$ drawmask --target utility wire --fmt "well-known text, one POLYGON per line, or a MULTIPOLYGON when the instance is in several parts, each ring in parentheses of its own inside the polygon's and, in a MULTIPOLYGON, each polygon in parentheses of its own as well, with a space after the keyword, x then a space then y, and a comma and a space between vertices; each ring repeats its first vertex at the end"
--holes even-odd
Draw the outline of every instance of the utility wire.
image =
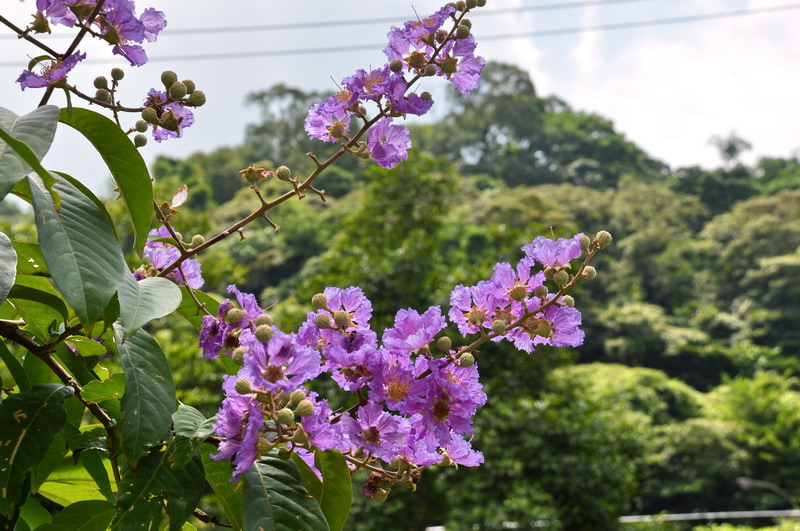
MULTIPOLYGON (((637 28, 679 24, 781 12, 800 9, 800 3, 794 3, 761 8, 735 10, 731 11, 640 21, 606 24, 591 26, 573 27, 509 34, 479 36, 479 41, 498 40, 507 40, 525 38, 547 37, 591 32, 612 31, 637 28)), ((168 62, 235 59, 247 59, 267 57, 349 52, 380 49, 385 44, 363 44, 346 46, 331 46, 312 48, 233 52, 150 57, 149 62, 168 62)), ((88 59, 83 64, 119 63, 119 58, 102 58, 100 59, 88 59)), ((20 67, 20 62, 0 62, 0 67, 20 67)))

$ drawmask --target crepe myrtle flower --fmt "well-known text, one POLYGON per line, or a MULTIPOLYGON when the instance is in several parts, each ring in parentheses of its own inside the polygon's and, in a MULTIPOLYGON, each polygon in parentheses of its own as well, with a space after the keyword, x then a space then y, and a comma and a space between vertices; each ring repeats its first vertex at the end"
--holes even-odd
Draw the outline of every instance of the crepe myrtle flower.
POLYGON ((370 99, 376 101, 386 94, 397 76, 391 72, 388 64, 380 68, 372 70, 368 72, 362 69, 357 70, 354 75, 342 79, 342 85, 347 89, 356 95, 357 99, 370 99))
MULTIPOLYGON (((535 345, 544 344, 559 347, 579 347, 583 342, 585 334, 580 328, 582 317, 580 311, 575 308, 557 304, 548 305, 543 311, 538 311, 541 305, 541 300, 536 297, 527 301, 527 313, 534 314, 523 322, 522 326, 509 331, 506 336, 519 349, 529 353, 533 352, 535 345)), ((554 296, 550 295, 547 300, 551 300, 554 296)))
POLYGON ((235 468, 231 481, 235 482, 241 474, 250 469, 259 455, 259 444, 261 436, 261 430, 265 423, 265 418, 253 393, 243 394, 238 393, 235 388, 238 376, 225 376, 223 386, 226 396, 216 417, 215 430, 216 434, 224 439, 220 444, 218 453, 210 455, 212 459, 219 460, 232 459, 235 468))
POLYGON ((388 117, 384 117, 370 130, 368 139, 366 143, 370 151, 370 158, 383 168, 390 169, 402 161, 408 159, 408 150, 412 147, 409 130, 402 125, 392 125, 392 119, 388 117))
POLYGON ((536 264, 531 257, 524 257, 515 268, 508 263, 499 263, 495 265, 493 274, 489 281, 493 284, 492 295, 505 306, 513 301, 522 301, 532 293, 534 289, 544 284, 545 278, 544 273, 540 271, 536 275, 531 275, 531 268, 536 264))
POLYGON ((78 51, 63 59, 53 60, 49 60, 49 64, 43 65, 39 75, 30 70, 23 71, 16 81, 20 85, 22 90, 29 88, 42 88, 54 85, 60 85, 65 79, 67 75, 75 66, 79 62, 86 58, 86 54, 78 51))
POLYGON ((472 434, 472 417, 485 403, 487 398, 478 379, 477 365, 466 367, 459 367, 442 358, 428 362, 430 374, 424 378, 427 382, 426 405, 422 415, 423 426, 435 436, 441 445, 450 441, 451 433, 464 434, 472 434))
MULTIPOLYGON (((152 241, 161 238, 170 238, 172 237, 168 230, 164 225, 156 229, 151 230, 144 248, 144 257, 148 258, 155 269, 161 269, 172 263, 180 257, 180 251, 174 246, 170 244, 158 241, 152 241)), ((167 278, 171 278, 181 285, 185 284, 194 289, 198 289, 203 286, 204 282, 202 275, 200 263, 194 259, 187 259, 179 265, 180 270, 176 268, 167 274, 167 278)))
POLYGON ((358 97, 356 93, 350 90, 343 90, 330 96, 323 102, 312 106, 304 122, 304 127, 309 138, 322 140, 328 142, 335 142, 346 135, 352 114, 348 109, 358 101, 358 97))
POLYGON ((543 237, 538 237, 531 242, 522 247, 523 252, 544 266, 549 267, 560 268, 566 266, 573 260, 581 256, 582 252, 580 244, 580 240, 583 235, 582 232, 568 239, 560 238, 556 241, 543 237))
POLYGON ((183 101, 177 101, 166 103, 168 100, 166 93, 153 88, 149 91, 147 96, 144 101, 144 107, 154 109, 156 114, 155 119, 150 122, 153 127, 152 133, 155 140, 159 142, 172 138, 178 138, 182 135, 182 130, 192 125, 195 122, 193 114, 189 109, 185 107, 183 101))
POLYGON ((421 357, 412 361, 408 350, 393 350, 385 347, 380 350, 369 367, 373 379, 369 383, 370 390, 369 395, 370 400, 385 403, 387 407, 401 414, 412 414, 420 412, 424 407, 423 397, 427 388, 427 383, 419 378, 427 370, 427 360, 421 357))
POLYGON ((409 421, 405 418, 393 415, 387 412, 378 404, 371 402, 359 409, 357 417, 353 417, 349 415, 343 415, 341 421, 344 431, 348 437, 353 448, 361 448, 371 455, 388 461, 395 457, 404 443, 406 435, 409 430, 409 421))
POLYGON ((446 325, 440 306, 432 306, 422 315, 412 309, 401 309, 396 313, 394 327, 385 330, 382 339, 386 347, 403 351, 415 351, 426 347, 446 325))
POLYGON ((366 385, 372 377, 372 373, 369 369, 375 357, 379 356, 376 335, 372 330, 362 328, 347 334, 337 334, 330 343, 322 347, 326 370, 330 371, 333 378, 342 389, 349 391, 354 391, 366 385))
POLYGON ((486 63, 485 58, 474 55, 476 46, 475 38, 471 35, 464 39, 449 40, 443 47, 440 56, 436 60, 438 67, 437 75, 444 77, 452 83, 459 92, 466 94, 476 89, 483 69, 486 63))
POLYGON ((409 71, 421 71, 429 60, 434 49, 433 45, 436 31, 442 26, 447 19, 456 10, 451 6, 445 6, 430 16, 423 18, 406 22, 402 28, 392 27, 388 35, 389 43, 384 52, 390 62, 397 60, 405 63, 409 71))
POLYGON ((312 392, 308 394, 307 399, 311 400, 314 405, 314 411, 312 415, 306 417, 302 417, 300 422, 307 435, 309 443, 315 447, 323 451, 333 449, 340 451, 347 451, 349 448, 349 443, 343 432, 342 423, 331 423, 335 417, 327 401, 318 397, 317 393, 312 392))
POLYGON ((481 281, 476 286, 468 287, 461 285, 455 287, 450 296, 451 308, 448 315, 453 323, 457 325, 462 335, 477 333, 480 328, 488 328, 498 306, 498 302, 494 294, 496 288, 491 281, 481 281))
POLYGON ((239 337, 240 345, 248 350, 244 357, 244 366, 239 373, 251 381, 254 388, 266 391, 282 391, 287 394, 299 388, 302 384, 315 377, 321 372, 321 362, 319 353, 312 349, 298 344, 294 340, 294 336, 275 330, 273 335, 264 345, 249 329, 245 329, 239 337))
POLYGON ((451 434, 450 441, 442 445, 441 451, 446 460, 456 465, 471 467, 480 466, 484 461, 483 455, 480 451, 474 450, 469 442, 459 435, 455 434, 451 434))

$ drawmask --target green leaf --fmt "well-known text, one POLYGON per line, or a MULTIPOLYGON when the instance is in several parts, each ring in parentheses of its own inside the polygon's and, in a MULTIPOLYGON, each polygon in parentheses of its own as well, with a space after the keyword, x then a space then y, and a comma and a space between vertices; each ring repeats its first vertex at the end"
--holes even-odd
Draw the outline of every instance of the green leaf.
POLYGON ((76 349, 81 356, 86 357, 94 357, 101 356, 107 352, 107 350, 105 346, 94 339, 83 336, 71 336, 66 338, 64 342, 76 349))
POLYGON ((66 506, 76 502, 87 500, 106 500, 92 477, 82 466, 75 464, 72 458, 67 456, 42 485, 38 490, 38 494, 62 506, 66 506))
POLYGON ((134 229, 135 249, 140 255, 147 238, 153 213, 153 188, 147 167, 141 155, 130 140, 113 121, 100 114, 87 109, 73 108, 70 113, 65 109, 61 110, 59 119, 63 123, 75 128, 89 140, 105 161, 125 203, 134 229))
POLYGON ((4 233, 0 232, 0 303, 4 301, 15 281, 17 265, 17 256, 9 238, 4 233))
POLYGON ((302 530, 315 531, 330 529, 318 503, 304 488, 301 475, 296 466, 291 460, 280 460, 273 452, 259 459, 250 470, 244 473, 243 510, 243 524, 245 529, 284 530, 298 531, 302 530))
POLYGON ((116 322, 114 328, 115 338, 125 376, 126 389, 122 399, 122 422, 120 428, 122 439, 122 451, 129 463, 134 467, 142 455, 146 454, 149 448, 162 440, 172 424, 171 416, 176 406, 175 390, 171 373, 163 352, 157 342, 148 334, 141 329, 124 341, 122 327, 116 322))
POLYGON ((50 514, 34 497, 28 497, 25 503, 20 510, 20 518, 24 520, 30 526, 35 529, 39 526, 50 523, 53 520, 50 514))
POLYGON ((155 277, 146 278, 140 281, 135 280, 132 275, 126 275, 119 290, 120 318, 121 325, 124 332, 124 338, 128 338, 137 330, 151 320, 163 317, 175 311, 181 303, 182 294, 180 288, 173 282, 165 278, 155 277))
POLYGON ((218 502, 222 507, 226 517, 234 530, 239 531, 243 529, 242 512, 242 497, 243 483, 240 477, 236 482, 230 482, 233 470, 229 461, 218 461, 211 458, 209 454, 217 452, 217 448, 209 444, 202 444, 201 449, 201 455, 205 469, 205 479, 214 491, 218 502))
POLYGON ((121 372, 113 375, 108 379, 103 381, 92 381, 85 385, 83 390, 82 397, 85 401, 92 403, 99 403, 106 400, 119 399, 123 397, 125 389, 125 376, 121 372))
POLYGON ((131 509, 121 515, 120 519, 112 522, 111 529, 124 531, 133 530, 160 530, 163 517, 163 511, 160 498, 146 499, 142 498, 137 500, 131 509))
POLYGON ((46 312, 41 316, 37 316, 34 309, 28 309, 28 313, 34 312, 33 317, 40 327, 48 333, 41 337, 45 338, 50 335, 48 328, 50 322, 61 317, 65 324, 69 319, 69 313, 66 305, 46 278, 28 275, 17 275, 16 282, 9 294, 9 298, 18 308, 20 300, 35 302, 52 310, 46 312))
POLYGON ((0 159, 0 199, 4 198, 14 185, 33 170, 43 171, 42 179, 51 179, 48 187, 52 186, 52 179, 41 167, 38 162, 45 156, 53 140, 58 120, 58 108, 54 106, 42 106, 23 116, 18 116, 7 109, 0 107, 0 159), (18 152, 23 148, 27 151, 24 155, 18 152))
POLYGON ((316 474, 302 458, 298 454, 293 452, 291 458, 297 467, 303 479, 303 485, 309 493, 319 502, 322 498, 323 489, 322 482, 316 474))
MULTIPOLYGON (((47 478, 59 465, 68 451, 67 440, 80 431, 68 422, 59 431, 44 457, 38 465, 33 468, 32 479, 32 490, 35 491, 45 482, 47 478)), ((77 400, 74 396, 68 400, 77 400)))
POLYGON ((109 478, 108 471, 111 465, 110 462, 104 459, 99 452, 93 451, 85 451, 80 454, 79 461, 89 474, 94 481, 100 491, 108 501, 115 502, 115 501, 109 478))
POLYGON ((61 210, 57 212, 50 196, 37 179, 29 178, 31 192, 41 250, 56 286, 75 311, 85 327, 91 325, 110 301, 128 271, 113 229, 107 220, 106 213, 100 210, 94 202, 74 186, 61 179, 54 186, 64 201, 61 210))
POLYGON ((51 524, 47 524, 36 528, 36 531, 106 531, 116 513, 115 506, 105 500, 88 500, 74 503, 65 507, 62 511, 55 515, 51 524))
POLYGON ((9 351, 4 342, 0 339, 0 358, 7 367, 20 391, 29 391, 31 388, 31 382, 20 361, 9 351))
POLYGON ((315 496, 319 503, 321 508, 332 531, 339 531, 343 529, 352 503, 352 488, 350 472, 345 459, 341 452, 332 450, 321 452, 315 452, 315 466, 323 475, 322 488, 319 497, 315 496))
MULTIPOLYGON (((183 294, 182 301, 177 309, 178 313, 184 317, 194 327, 198 330, 202 327, 202 319, 206 314, 198 310, 197 306, 189 294, 186 287, 180 287, 183 294)), ((219 308, 220 302, 199 290, 192 290, 197 298, 211 314, 216 315, 219 308)))
POLYGON ((0 404, 0 513, 10 514, 19 501, 22 483, 29 470, 43 459, 59 431, 66 421, 66 411, 63 404, 65 400, 74 393, 71 387, 55 384, 41 384, 33 387, 31 391, 11 395, 0 404))
POLYGON ((205 439, 213 433, 214 429, 215 417, 207 419, 196 409, 184 404, 180 404, 177 411, 172 416, 176 438, 173 443, 175 448, 170 458, 172 466, 178 468, 184 466, 193 456, 205 439))
POLYGON ((12 243, 18 258, 16 271, 18 275, 39 275, 48 276, 49 272, 38 245, 14 240, 12 243))

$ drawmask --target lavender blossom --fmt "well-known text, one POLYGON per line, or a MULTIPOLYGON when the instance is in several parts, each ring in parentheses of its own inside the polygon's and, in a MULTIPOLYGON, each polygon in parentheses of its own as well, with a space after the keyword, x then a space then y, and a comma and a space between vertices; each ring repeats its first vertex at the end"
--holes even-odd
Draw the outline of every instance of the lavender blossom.
POLYGON ((436 335, 446 326, 446 322, 441 312, 441 308, 437 306, 432 306, 422 315, 412 309, 401 309, 396 314, 394 327, 385 330, 382 338, 383 342, 387 347, 403 351, 414 351, 427 347, 429 343, 433 341, 436 335))
POLYGON ((402 161, 408 159, 408 151, 411 147, 410 133, 404 126, 398 125, 392 125, 392 118, 384 117, 370 130, 367 145, 371 152, 370 157, 382 167, 388 169, 392 168, 402 161))
POLYGON ((341 423, 354 448, 361 448, 368 453, 374 456, 388 461, 395 457, 405 442, 405 438, 409 428, 409 423, 407 419, 392 415, 381 408, 378 404, 369 403, 359 409, 357 419, 345 414, 342 418, 341 423))
MULTIPOLYGON (((144 248, 144 257, 148 258, 155 269, 163 269, 176 260, 180 258, 180 251, 174 246, 170 244, 158 241, 152 241, 161 238, 170 238, 172 237, 168 230, 164 225, 156 229, 151 230, 144 248)), ((204 282, 201 273, 201 267, 198 261, 194 259, 188 259, 181 263, 180 270, 177 268, 167 274, 167 278, 171 278, 181 285, 185 284, 194 289, 198 289, 203 286, 204 282)))
POLYGON ((335 142, 346 134, 348 130, 352 113, 347 109, 357 102, 357 95, 349 90, 343 90, 330 96, 327 100, 312 107, 305 120, 304 127, 309 137, 319 139, 328 142, 335 142))
POLYGON ((264 391, 282 391, 287 394, 299 388, 302 384, 315 377, 321 372, 321 362, 319 353, 312 349, 295 343, 292 335, 285 334, 276 329, 271 339, 265 345, 248 329, 244 329, 239 338, 241 346, 249 349, 244 358, 244 365, 240 374, 250 380, 255 388, 264 391))
POLYGON ((168 99, 166 93, 152 88, 148 93, 147 97, 144 101, 144 106, 155 108, 158 119, 158 123, 153 125, 152 133, 155 140, 159 142, 172 138, 180 138, 183 129, 190 127, 194 122, 194 116, 191 110, 187 109, 182 101, 177 101, 169 103, 165 103, 168 99), (167 123, 172 121, 173 117, 176 124, 167 123))
POLYGON ((258 449, 261 430, 264 424, 264 416, 259 407, 259 403, 252 394, 242 395, 235 391, 236 376, 225 376, 223 386, 226 396, 218 413, 215 428, 216 434, 226 439, 220 443, 218 453, 210 456, 216 460, 224 460, 233 458, 235 468, 231 482, 236 481, 239 476, 251 468, 259 454, 258 449))
POLYGON ((532 242, 522 247, 523 251, 539 263, 545 266, 558 268, 566 266, 571 261, 581 256, 580 238, 584 235, 580 233, 568 239, 561 238, 555 241, 549 239, 544 237, 538 237, 532 242))
POLYGON ((78 51, 62 60, 51 60, 49 65, 43 67, 39 75, 30 70, 26 70, 17 78, 16 82, 20 84, 22 91, 26 88, 41 88, 59 84, 65 80, 66 76, 75 66, 79 62, 86 58, 86 54, 78 51))

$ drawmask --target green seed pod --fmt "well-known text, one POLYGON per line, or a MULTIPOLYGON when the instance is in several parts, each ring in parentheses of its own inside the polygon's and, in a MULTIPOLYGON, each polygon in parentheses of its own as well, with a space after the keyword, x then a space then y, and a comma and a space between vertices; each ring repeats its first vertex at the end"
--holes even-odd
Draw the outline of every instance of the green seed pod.
POLYGON ((196 90, 190 94, 185 100, 186 104, 190 106, 197 107, 203 106, 206 102, 206 97, 203 91, 196 90))
POLYGON ((301 417, 306 417, 311 416, 314 412, 314 403, 307 399, 304 399, 299 402, 295 409, 295 414, 301 417))
POLYGON ((95 98, 99 101, 105 103, 111 103, 112 99, 110 91, 106 89, 99 89, 96 91, 95 98))
POLYGON ((244 360, 244 356, 248 351, 248 349, 244 347, 238 347, 234 350, 232 358, 235 364, 240 365, 238 366, 243 366, 244 360))
POLYGON ((169 91, 170 98, 174 100, 178 100, 186 96, 187 92, 187 88, 182 82, 176 81, 170 86, 169 91))
POLYGON ((145 135, 141 134, 136 134, 133 139, 133 144, 134 142, 135 147, 142 147, 146 145, 148 141, 147 137, 145 135))
POLYGON ((166 108, 162 113, 158 121, 158 125, 165 129, 172 131, 179 131, 180 125, 178 119, 175 115, 172 109, 166 108))
POLYGON ((544 273, 545 278, 549 280, 552 280, 556 272, 556 269, 552 267, 549 266, 545 268, 543 273, 544 273))
POLYGON ((231 308, 227 313, 225 317, 226 322, 232 325, 238 325, 241 320, 246 316, 246 311, 238 308, 231 308))
POLYGON ((591 280, 595 278, 597 274, 596 269, 592 266, 586 266, 583 271, 582 276, 588 280, 591 280))
POLYGON ((523 301, 527 296, 527 291, 525 286, 517 285, 509 291, 509 296, 514 300, 519 301, 523 301))
POLYGON ((291 409, 287 408, 283 408, 278 412, 277 417, 277 422, 283 425, 292 425, 294 422, 294 413, 291 409))
POLYGON ((257 327, 255 333, 256 338, 262 343, 266 344, 270 340, 274 334, 274 329, 269 325, 264 324, 257 327))
POLYGON ((485 312, 477 310, 471 311, 468 315, 468 319, 469 323, 475 325, 479 325, 488 319, 485 317, 485 312))
POLYGON ((471 31, 469 27, 465 25, 459 25, 456 30, 455 35, 457 39, 465 39, 470 36, 471 31))
POLYGON ((533 292, 533 293, 536 297, 543 298, 547 296, 549 292, 549 290, 546 286, 542 285, 537 287, 536 287, 533 292))
POLYGON ((108 87, 108 79, 104 76, 99 76, 94 79, 93 85, 94 84, 95 89, 107 89, 108 87))
POLYGON ((187 93, 190 94, 194 92, 195 92, 196 86, 194 82, 191 80, 187 79, 182 81, 182 82, 186 88, 187 93))
POLYGON ((569 295, 565 295, 561 297, 561 303, 566 306, 570 307, 574 307, 575 303, 575 301, 573 297, 569 295))
POLYGON ((428 64, 425 68, 422 75, 430 77, 436 75, 437 71, 437 70, 436 66, 432 64, 428 64))
POLYGON ((248 394, 253 392, 251 384, 246 378, 240 378, 236 380, 234 388, 237 393, 242 394, 248 394))
POLYGON ((326 296, 322 293, 317 293, 312 297, 311 302, 313 308, 318 310, 327 308, 328 300, 326 296))
POLYGON ((292 172, 288 167, 284 166, 279 166, 276 171, 275 174, 278 179, 289 183, 292 179, 292 172))
POLYGON ((498 318, 491 323, 491 327, 493 332, 499 335, 504 335, 506 332, 506 323, 498 318))
POLYGON ((591 239, 587 236, 584 234, 585 235, 581 235, 580 240, 579 238, 580 247, 583 252, 588 252, 591 246, 591 239))
POLYGON ((111 76, 113 80, 118 81, 122 80, 124 78, 125 74, 125 73, 122 69, 118 68, 113 68, 111 71, 111 76))
POLYGON ((397 73, 403 70, 403 65, 402 61, 398 60, 394 60, 389 63, 389 64, 391 71, 397 73))
POLYGON ((278 449, 278 453, 277 455, 279 459, 283 460, 287 460, 291 458, 292 452, 293 454, 292 449, 288 446, 282 446, 282 447, 278 449))
POLYGON ((600 248, 608 247, 612 241, 612 236, 609 232, 605 231, 599 231, 595 236, 594 240, 600 248))
POLYGON ((348 312, 341 310, 334 312, 334 321, 339 328, 347 328, 352 326, 352 322, 348 313, 348 312))
POLYGON ((330 329, 334 326, 331 324, 329 315, 325 314, 319 314, 315 316, 314 321, 317 326, 322 329, 330 329))
POLYGON ((202 235, 198 234, 197 234, 192 237, 192 239, 190 245, 192 247, 196 247, 201 245, 205 243, 205 239, 202 235))
POLYGON ((474 356, 472 353, 466 352, 460 356, 458 361, 458 365, 462 367, 468 367, 472 366, 475 362, 474 356))
POLYGON ((266 454, 270 452, 276 445, 263 437, 260 437, 258 443, 258 450, 259 454, 266 454))
POLYGON ((291 408, 296 407, 302 400, 306 399, 306 395, 301 389, 296 389, 289 395, 289 399, 287 405, 291 408))
POLYGON ((149 126, 148 127, 148 123, 143 120, 139 120, 134 124, 134 129, 138 132, 142 133, 147 131, 149 126))
POLYGON ((562 287, 569 283, 570 279, 570 276, 568 272, 564 270, 560 270, 554 274, 553 279, 557 285, 562 286, 562 287))
POLYGON ((380 504, 385 502, 389 494, 389 490, 382 488, 376 488, 372 496, 371 500, 376 503, 380 504))
POLYGON ((297 425, 295 430, 289 440, 293 442, 298 443, 301 445, 304 445, 309 441, 306 433, 302 426, 303 425, 297 425))
POLYGON ((271 326, 274 322, 272 316, 266 313, 263 313, 257 317, 255 321, 257 327, 258 326, 267 325, 271 326))
POLYGON ((178 76, 175 72, 168 70, 161 73, 161 79, 162 83, 167 90, 178 80, 178 76))
POLYGON ((449 353, 452 345, 452 340, 446 336, 442 336, 437 341, 437 346, 441 351, 449 353))
POLYGON ((158 114, 155 108, 151 107, 146 107, 141 114, 142 120, 147 123, 154 124, 158 122, 158 114))
POLYGON ((544 337, 550 337, 552 334, 551 322, 544 320, 542 320, 538 326, 535 331, 536 335, 544 337))

